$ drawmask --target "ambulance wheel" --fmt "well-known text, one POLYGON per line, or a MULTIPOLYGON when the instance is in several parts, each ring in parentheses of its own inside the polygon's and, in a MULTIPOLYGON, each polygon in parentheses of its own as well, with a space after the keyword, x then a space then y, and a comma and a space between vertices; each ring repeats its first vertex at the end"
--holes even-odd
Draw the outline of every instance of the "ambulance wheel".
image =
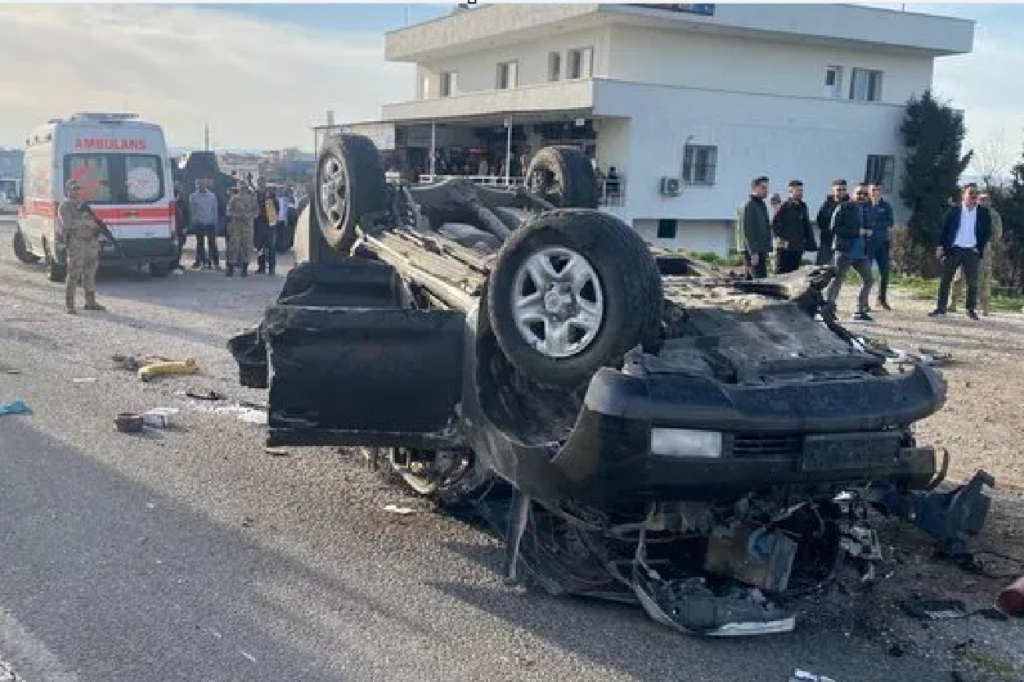
POLYGON ((13 249, 16 256, 20 262, 27 264, 34 264, 39 261, 39 257, 30 252, 23 235, 20 230, 16 230, 13 237, 13 249))
POLYGON ((60 262, 52 256, 47 247, 45 259, 48 279, 52 282, 64 282, 67 277, 67 269, 66 264, 60 262))

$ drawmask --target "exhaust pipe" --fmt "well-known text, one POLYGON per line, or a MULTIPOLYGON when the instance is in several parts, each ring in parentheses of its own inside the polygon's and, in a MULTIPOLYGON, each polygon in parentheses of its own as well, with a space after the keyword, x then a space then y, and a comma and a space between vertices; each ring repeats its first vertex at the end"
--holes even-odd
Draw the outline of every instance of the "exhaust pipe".
POLYGON ((997 608, 1008 616, 1019 618, 1024 618, 1024 575, 1000 593, 997 599, 997 608))

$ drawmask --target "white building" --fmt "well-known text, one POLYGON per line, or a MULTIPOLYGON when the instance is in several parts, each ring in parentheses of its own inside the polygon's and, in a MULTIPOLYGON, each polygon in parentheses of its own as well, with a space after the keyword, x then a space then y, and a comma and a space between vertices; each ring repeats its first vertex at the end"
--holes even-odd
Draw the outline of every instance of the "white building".
POLYGON ((600 170, 614 166, 623 180, 621 196, 612 197, 605 209, 630 222, 650 243, 723 253, 731 246, 733 220, 754 176, 769 175, 773 190, 784 194, 789 179, 803 179, 811 210, 815 212, 833 178, 882 180, 889 188, 898 187, 901 149, 898 130, 908 98, 931 87, 934 58, 971 52, 974 32, 972 21, 849 5, 712 5, 496 4, 463 11, 386 34, 386 59, 416 64, 417 100, 383 106, 383 124, 368 124, 377 139, 401 151, 403 162, 429 168, 431 148, 459 151, 476 176, 476 155, 503 156, 507 147, 516 159, 525 149, 559 141, 578 144, 595 157, 600 170))

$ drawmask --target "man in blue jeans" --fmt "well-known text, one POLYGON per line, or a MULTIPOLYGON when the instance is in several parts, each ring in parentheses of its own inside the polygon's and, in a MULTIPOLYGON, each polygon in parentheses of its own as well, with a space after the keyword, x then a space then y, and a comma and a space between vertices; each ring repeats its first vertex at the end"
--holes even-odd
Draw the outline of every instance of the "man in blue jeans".
POLYGON ((873 283, 872 262, 869 256, 871 229, 866 223, 868 216, 866 208, 868 201, 868 190, 866 182, 857 186, 856 201, 851 201, 846 191, 846 182, 839 180, 834 183, 834 195, 837 203, 830 218, 830 230, 835 238, 835 260, 836 274, 827 291, 827 299, 830 304, 835 304, 847 273, 852 267, 861 279, 861 287, 858 298, 857 310, 852 319, 859 322, 874 322, 868 313, 870 291, 873 283))
POLYGON ((870 186, 870 202, 868 210, 873 218, 870 222, 872 233, 870 242, 871 260, 877 265, 879 273, 879 287, 877 299, 878 306, 882 309, 887 311, 891 310, 887 300, 887 293, 891 269, 891 231, 894 224, 893 206, 884 198, 884 185, 876 182, 870 186))

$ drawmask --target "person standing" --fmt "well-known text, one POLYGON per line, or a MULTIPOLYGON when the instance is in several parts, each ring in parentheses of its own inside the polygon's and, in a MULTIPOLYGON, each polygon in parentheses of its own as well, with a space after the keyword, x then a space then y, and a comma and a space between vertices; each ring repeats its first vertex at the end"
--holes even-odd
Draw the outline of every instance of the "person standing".
POLYGON ((216 239, 216 229, 218 218, 218 203, 216 195, 210 189, 213 180, 196 180, 197 191, 189 197, 189 210, 192 228, 197 240, 196 253, 196 260, 193 264, 193 269, 204 269, 220 268, 219 252, 216 239))
POLYGON ((254 236, 254 222, 259 213, 259 208, 256 203, 255 194, 251 186, 243 181, 233 192, 227 204, 226 212, 229 220, 228 251, 226 276, 233 277, 234 269, 238 266, 241 277, 246 277, 248 273, 248 265, 252 256, 254 236))
MULTIPOLYGON (((989 241, 990 247, 985 257, 981 259, 979 294, 982 316, 989 316, 990 310, 993 263, 996 257, 996 248, 1002 241, 1003 229, 1001 215, 990 204, 990 198, 987 193, 983 193, 979 195, 979 205, 988 209, 991 223, 991 236, 989 241)), ((955 312, 959 301, 963 296, 965 285, 964 270, 960 268, 953 285, 949 312, 955 312)))
POLYGON ((65 191, 67 198, 58 206, 58 219, 65 238, 67 266, 65 285, 65 296, 66 310, 67 314, 76 314, 75 299, 76 288, 80 280, 85 294, 85 309, 92 311, 103 311, 107 309, 96 301, 95 275, 98 269, 100 245, 99 240, 101 234, 116 244, 115 239, 108 228, 82 199, 80 195, 81 188, 77 180, 69 179, 65 184, 65 191))
POLYGON ((887 299, 887 294, 891 270, 891 232, 894 225, 894 213, 892 205, 884 198, 884 186, 880 183, 875 183, 870 186, 870 206, 872 235, 870 241, 872 262, 877 265, 879 274, 879 286, 877 300, 878 307, 887 311, 892 310, 887 299))
POLYGON ((266 217, 267 224, 257 260, 258 264, 257 274, 263 274, 274 275, 276 266, 277 244, 278 236, 283 233, 278 226, 281 216, 281 207, 275 190, 271 188, 266 190, 262 206, 263 213, 266 217))
POLYGON ((267 246, 271 238, 270 231, 271 222, 268 213, 268 192, 265 177, 260 177, 257 182, 257 187, 255 195, 255 199, 258 209, 254 227, 254 244, 257 255, 257 274, 265 274, 267 262, 266 256, 267 246))
POLYGON ((977 311, 979 265, 985 254, 985 249, 991 238, 992 230, 990 209, 978 204, 978 188, 976 183, 967 183, 961 190, 962 201, 948 210, 944 222, 941 243, 936 250, 936 255, 943 265, 936 309, 929 314, 932 318, 946 315, 952 281, 957 269, 963 267, 967 290, 967 316, 974 321, 979 319, 977 311))
POLYGON ((788 198, 777 210, 772 221, 772 230, 777 240, 778 246, 776 253, 776 273, 780 275, 798 270, 805 251, 812 251, 816 249, 808 208, 803 199, 803 183, 799 180, 791 180, 788 185, 788 198))
POLYGON ((745 264, 753 278, 767 278, 767 258, 772 245, 772 236, 767 206, 765 201, 769 190, 769 177, 760 175, 751 182, 749 199, 742 206, 739 216, 739 231, 741 237, 745 264))
POLYGON ((865 211, 862 204, 867 203, 867 185, 861 185, 858 192, 860 196, 858 202, 852 201, 847 193, 845 180, 836 180, 833 184, 833 199, 837 202, 830 219, 829 230, 834 237, 835 262, 836 274, 827 291, 827 299, 830 304, 835 305, 846 275, 851 268, 856 271, 861 281, 857 310, 853 317, 853 321, 866 322, 874 322, 868 313, 871 287, 873 283, 872 266, 868 251, 871 231, 865 224, 865 211))
POLYGON ((174 192, 175 231, 177 239, 177 245, 176 258, 172 266, 173 270, 176 274, 183 274, 183 269, 181 263, 181 259, 187 238, 190 221, 189 220, 188 198, 185 193, 182 183, 175 181, 174 192))
POLYGON ((840 202, 837 198, 839 191, 846 195, 846 180, 837 179, 832 182, 830 192, 821 206, 816 216, 816 223, 819 230, 819 246, 816 261, 816 266, 831 265, 834 259, 834 245, 835 237, 831 230, 831 220, 836 208, 840 202))

